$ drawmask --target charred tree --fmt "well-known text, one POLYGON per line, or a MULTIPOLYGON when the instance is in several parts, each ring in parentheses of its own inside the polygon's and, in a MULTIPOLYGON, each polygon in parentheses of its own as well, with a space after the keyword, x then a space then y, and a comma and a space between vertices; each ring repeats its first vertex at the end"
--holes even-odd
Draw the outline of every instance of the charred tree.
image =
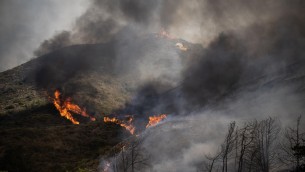
POLYGON ((228 129, 228 133, 227 134, 224 142, 221 147, 222 147, 221 152, 222 166, 222 170, 223 172, 227 172, 228 170, 228 160, 229 156, 232 151, 234 147, 235 139, 235 134, 234 136, 235 131, 235 127, 236 123, 235 122, 231 122, 229 125, 228 129))
POLYGON ((275 119, 274 119, 270 117, 269 118, 260 122, 259 123, 256 132, 254 152, 257 152, 255 158, 256 164, 259 170, 265 172, 269 172, 270 169, 276 159, 275 144, 278 134, 280 130, 279 126, 276 123, 275 119))
POLYGON ((301 116, 299 116, 296 121, 296 126, 294 127, 287 127, 285 131, 284 138, 284 142, 281 146, 283 153, 281 157, 280 158, 281 162, 289 166, 292 166, 293 170, 293 171, 300 172, 305 170, 305 132, 301 132, 300 130, 301 116))
POLYGON ((222 152, 218 152, 217 154, 213 156, 214 155, 206 155, 206 159, 209 161, 205 164, 205 169, 204 171, 212 172, 216 163, 219 159, 221 155, 222 152))
POLYGON ((215 171, 215 166, 218 165, 221 167, 221 172, 234 171, 240 172, 247 171, 254 171, 269 172, 273 167, 276 163, 277 147, 276 141, 280 128, 275 119, 271 118, 266 119, 261 121, 256 120, 245 123, 242 128, 237 127, 235 122, 230 122, 226 136, 219 152, 213 156, 205 156, 208 161, 205 165, 205 171, 215 171), (230 164, 232 165, 232 170, 229 165, 230 164))
POLYGON ((125 144, 121 149, 120 153, 112 159, 112 171, 117 172, 132 172, 141 171, 145 168, 150 167, 149 162, 149 157, 148 155, 142 147, 142 144, 144 140, 144 137, 134 137, 136 138, 132 138, 127 142, 125 144))
POLYGON ((256 122, 252 123, 246 123, 245 126, 238 131, 238 138, 236 144, 237 144, 236 147, 238 151, 238 154, 236 155, 236 159, 238 159, 238 166, 237 171, 240 172, 244 171, 244 165, 245 157, 249 152, 251 149, 251 143, 252 145, 255 138, 254 130, 255 132, 256 128, 256 122))

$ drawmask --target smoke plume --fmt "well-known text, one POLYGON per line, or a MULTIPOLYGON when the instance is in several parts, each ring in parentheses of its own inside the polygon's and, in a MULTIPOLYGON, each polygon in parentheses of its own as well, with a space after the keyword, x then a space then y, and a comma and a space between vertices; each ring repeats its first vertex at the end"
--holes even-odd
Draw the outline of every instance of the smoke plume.
POLYGON ((57 0, 53 1, 41 0, 31 0, 27 1, 17 0, 2 0, 0 3, 0 26, 1 24, 0 33, 0 72, 17 66, 34 58, 33 52, 41 43, 45 39, 47 39, 56 33, 64 29, 70 29, 74 20, 84 12, 88 5, 87 1, 79 0, 75 1, 71 0, 64 1, 57 0))
POLYGON ((135 82, 136 87, 133 98, 122 108, 116 110, 116 114, 131 114, 142 120, 153 114, 169 114, 170 118, 162 124, 151 130, 156 132, 142 145, 151 156, 152 170, 157 171, 167 171, 171 169, 175 171, 196 171, 199 160, 204 154, 216 152, 216 145, 221 142, 228 122, 233 120, 241 123, 252 118, 262 119, 267 116, 279 117, 285 127, 292 121, 287 118, 294 117, 304 111, 304 95, 303 80, 305 59, 305 19, 305 3, 301 1, 272 0, 267 2, 262 0, 254 1, 233 0, 229 1, 208 0, 202 1, 171 1, 151 0, 147 1, 133 0, 106 0, 104 1, 94 1, 87 11, 76 21, 76 25, 71 31, 63 32, 44 42, 36 52, 36 55, 52 56, 48 62, 41 60, 35 74, 38 85, 47 88, 59 87, 70 78, 80 71, 100 70, 109 72, 113 77, 126 77, 135 82), (184 38, 189 42, 179 39, 161 39, 150 33, 156 33, 163 28, 178 38, 184 38), (189 47, 188 51, 182 52, 175 45, 176 41, 181 42, 189 47))

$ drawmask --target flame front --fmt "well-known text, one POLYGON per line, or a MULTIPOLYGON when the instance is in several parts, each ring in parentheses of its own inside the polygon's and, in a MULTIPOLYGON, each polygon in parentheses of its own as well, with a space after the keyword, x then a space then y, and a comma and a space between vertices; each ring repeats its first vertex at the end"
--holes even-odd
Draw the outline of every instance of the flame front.
POLYGON ((149 117, 149 121, 147 125, 146 124, 146 128, 157 125, 158 123, 165 119, 166 119, 167 115, 165 114, 160 114, 162 115, 155 116, 151 116, 149 117))
POLYGON ((57 89, 54 94, 54 98, 53 102, 56 108, 60 113, 61 115, 69 120, 74 124, 79 124, 79 122, 75 119, 73 117, 71 112, 76 113, 74 114, 79 114, 85 117, 88 117, 92 120, 90 121, 95 121, 95 118, 86 113, 86 112, 85 108, 83 111, 78 105, 72 103, 70 98, 66 99, 66 101, 62 102, 61 101, 60 96, 61 94, 57 89))
POLYGON ((133 119, 133 117, 129 116, 127 121, 120 120, 114 117, 112 118, 108 117, 104 117, 104 121, 105 123, 109 123, 109 122, 117 124, 123 127, 127 130, 133 135, 135 131, 135 127, 132 125, 133 119))

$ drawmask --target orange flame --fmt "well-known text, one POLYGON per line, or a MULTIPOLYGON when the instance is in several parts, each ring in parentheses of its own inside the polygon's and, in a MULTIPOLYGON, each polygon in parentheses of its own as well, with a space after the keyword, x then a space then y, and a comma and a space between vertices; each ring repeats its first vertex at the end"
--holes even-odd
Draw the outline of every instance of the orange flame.
POLYGON ((160 114, 162 115, 155 116, 151 116, 149 117, 149 121, 147 125, 146 124, 146 128, 157 125, 158 123, 167 118, 167 115, 165 114, 160 114))
POLYGON ((120 120, 114 117, 112 118, 108 117, 104 117, 104 122, 109 123, 109 122, 117 124, 123 127, 127 130, 133 135, 135 131, 135 127, 132 125, 133 117, 129 116, 128 118, 130 118, 126 121, 120 120))
POLYGON ((96 119, 88 114, 87 114, 85 109, 83 110, 77 105, 72 103, 70 98, 66 99, 66 101, 62 102, 61 101, 60 96, 61 94, 57 89, 54 94, 54 98, 53 102, 56 108, 60 113, 61 115, 69 120, 74 124, 79 124, 79 122, 75 119, 73 117, 71 112, 76 113, 74 114, 79 114, 85 117, 88 117, 92 120, 90 121, 95 121, 96 119))

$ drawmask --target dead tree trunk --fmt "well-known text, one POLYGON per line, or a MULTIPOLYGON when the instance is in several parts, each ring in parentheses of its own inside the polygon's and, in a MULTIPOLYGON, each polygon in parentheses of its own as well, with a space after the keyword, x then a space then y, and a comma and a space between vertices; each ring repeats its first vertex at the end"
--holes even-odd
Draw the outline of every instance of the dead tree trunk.
POLYGON ((235 122, 232 122, 229 124, 228 133, 224 142, 222 146, 222 172, 227 172, 228 168, 227 169, 228 161, 228 157, 231 152, 233 149, 235 138, 234 134, 235 128, 235 122))

